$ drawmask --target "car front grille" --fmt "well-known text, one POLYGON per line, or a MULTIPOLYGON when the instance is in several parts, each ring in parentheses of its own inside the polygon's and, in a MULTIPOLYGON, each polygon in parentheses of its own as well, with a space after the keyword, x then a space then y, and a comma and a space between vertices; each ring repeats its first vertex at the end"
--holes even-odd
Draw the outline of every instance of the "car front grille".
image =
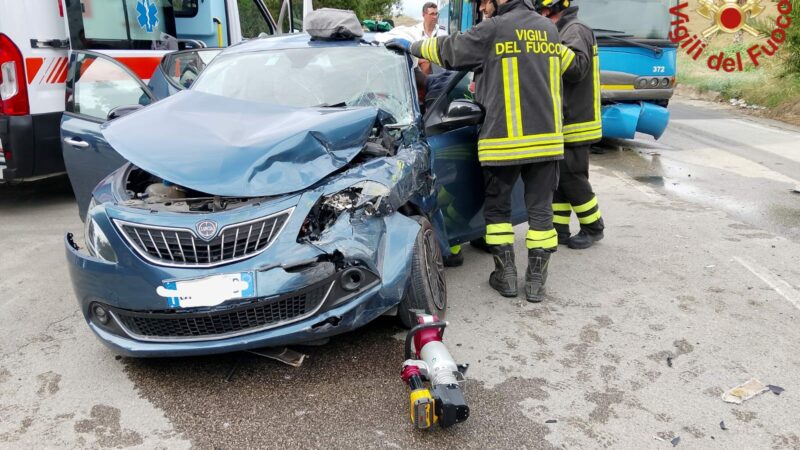
POLYGON ((159 227, 114 220, 130 245, 145 259, 156 264, 171 266, 212 267, 237 261, 251 257, 266 249, 277 237, 291 214, 291 209, 271 216, 247 222, 225 226, 212 240, 208 241, 198 238, 192 229, 180 228, 159 227))
POLYGON ((113 308, 112 314, 127 334, 135 339, 149 341, 192 341, 218 339, 246 334, 283 325, 300 320, 315 313, 323 304, 333 288, 335 282, 330 279, 297 292, 276 297, 254 299, 246 303, 220 307, 171 311, 149 312, 139 312, 113 308))

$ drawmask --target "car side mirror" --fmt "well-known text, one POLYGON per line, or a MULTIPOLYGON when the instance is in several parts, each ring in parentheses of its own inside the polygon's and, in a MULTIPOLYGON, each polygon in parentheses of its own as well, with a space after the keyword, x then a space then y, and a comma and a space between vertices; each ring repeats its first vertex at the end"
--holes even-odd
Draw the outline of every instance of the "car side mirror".
POLYGON ((473 101, 464 99, 459 99, 451 102, 447 111, 442 118, 441 127, 448 129, 453 129, 460 128, 465 126, 478 125, 483 122, 485 115, 485 111, 483 107, 473 101))
POLYGON ((144 107, 143 105, 124 105, 112 109, 108 114, 107 117, 108 120, 113 120, 123 116, 127 115, 136 111, 144 107))

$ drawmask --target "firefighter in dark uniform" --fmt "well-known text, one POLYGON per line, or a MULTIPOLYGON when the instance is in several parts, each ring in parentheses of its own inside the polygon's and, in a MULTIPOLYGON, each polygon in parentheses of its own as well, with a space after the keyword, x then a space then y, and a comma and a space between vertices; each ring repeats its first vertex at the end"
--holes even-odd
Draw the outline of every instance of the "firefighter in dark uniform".
POLYGON ((562 128, 562 75, 570 66, 575 54, 561 43, 555 25, 535 12, 528 0, 498 0, 497 14, 465 32, 411 43, 399 40, 387 42, 387 47, 407 51, 448 69, 463 70, 481 70, 481 78, 476 87, 476 100, 486 108, 486 117, 480 132, 478 144, 478 158, 484 170, 486 241, 491 247, 496 269, 490 274, 490 285, 504 296, 513 297, 518 294, 514 249, 514 233, 511 221, 511 194, 513 186, 521 176, 524 183, 529 228, 526 238, 529 264, 526 273, 525 294, 529 302, 543 301, 549 258, 558 246, 556 231, 553 226, 552 197, 558 183, 558 161, 563 159, 564 147, 562 128))
POLYGON ((571 70, 564 75, 564 128, 565 156, 560 165, 560 178, 558 190, 554 193, 554 222, 560 244, 565 244, 574 249, 586 249, 603 238, 604 225, 596 196, 589 181, 589 156, 591 144, 599 142, 602 138, 600 88, 600 73, 597 43, 591 28, 578 20, 578 6, 570 6, 570 0, 538 0, 536 6, 538 10, 556 24, 563 44, 573 50, 575 55, 571 70), (580 224, 580 232, 570 238, 570 217, 573 210, 580 224))

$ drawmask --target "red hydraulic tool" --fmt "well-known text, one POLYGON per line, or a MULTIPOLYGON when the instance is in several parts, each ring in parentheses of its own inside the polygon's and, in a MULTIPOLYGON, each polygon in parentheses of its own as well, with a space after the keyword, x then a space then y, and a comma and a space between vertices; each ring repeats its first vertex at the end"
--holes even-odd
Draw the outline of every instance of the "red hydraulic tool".
POLYGON ((410 330, 405 341, 405 359, 401 376, 411 389, 410 398, 410 412, 412 422, 417 429, 428 429, 437 423, 443 428, 465 421, 469 415, 469 409, 459 382, 463 382, 468 364, 457 365, 441 340, 447 323, 432 315, 418 315, 419 325, 410 330), (427 390, 424 380, 429 380, 431 388, 427 390), (414 351, 412 351, 412 340, 414 345, 414 351))

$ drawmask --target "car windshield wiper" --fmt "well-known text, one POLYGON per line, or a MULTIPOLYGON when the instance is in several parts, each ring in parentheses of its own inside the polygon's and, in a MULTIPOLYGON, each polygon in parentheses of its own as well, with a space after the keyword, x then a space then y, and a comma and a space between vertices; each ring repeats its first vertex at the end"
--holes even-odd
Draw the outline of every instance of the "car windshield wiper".
POLYGON ((334 103, 336 104, 322 103, 314 106, 314 107, 319 108, 332 108, 345 107, 347 106, 345 102, 343 101, 344 102, 334 103))
POLYGON ((600 39, 608 39, 627 43, 628 44, 650 50, 654 52, 655 56, 660 57, 664 51, 659 47, 643 43, 631 38, 633 35, 617 30, 612 30, 596 28, 593 28, 597 38, 600 39))
POLYGON ((633 36, 631 34, 624 31, 607 29, 598 28, 594 28, 592 29, 596 34, 599 33, 603 33, 606 35, 613 35, 621 37, 629 37, 633 36))

